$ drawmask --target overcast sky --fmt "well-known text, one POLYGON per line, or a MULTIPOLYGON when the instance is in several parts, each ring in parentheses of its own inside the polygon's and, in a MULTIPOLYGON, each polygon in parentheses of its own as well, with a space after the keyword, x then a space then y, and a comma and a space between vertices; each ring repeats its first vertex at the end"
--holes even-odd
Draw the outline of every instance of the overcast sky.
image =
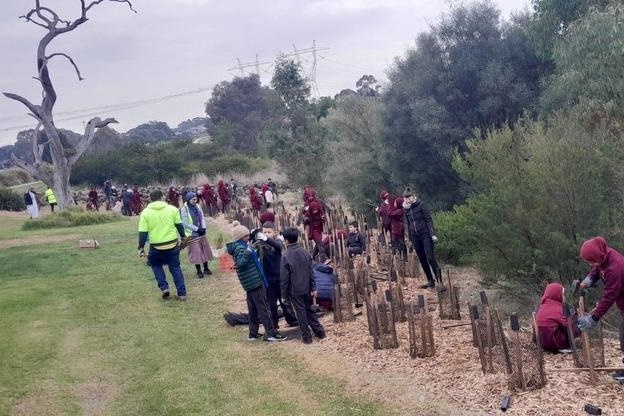
MULTIPOLYGON (((165 121, 172 127, 189 118, 205 116, 204 104, 210 97, 210 87, 239 74, 238 59, 244 65, 259 60, 261 81, 268 86, 277 54, 312 47, 314 41, 319 50, 316 54, 316 88, 313 95, 332 96, 345 88, 353 88, 362 74, 373 74, 380 82, 386 79, 385 71, 413 45, 417 34, 427 30, 448 8, 449 0, 132 0, 136 15, 123 3, 105 2, 91 9, 88 15, 90 20, 75 30, 57 38, 48 49, 48 53, 63 52, 71 54, 85 79, 79 82, 73 68, 65 58, 54 58, 50 63, 52 79, 59 97, 54 111, 57 126, 80 132, 84 123, 95 115, 116 118, 120 124, 111 126, 121 132, 151 120, 165 121)), ((36 75, 36 46, 45 29, 17 18, 32 9, 35 0, 0 0, 0 91, 19 93, 38 105, 41 95, 40 85, 31 78, 36 75)), ((35 123, 21 104, 0 95, 0 146, 14 144, 17 131, 34 127, 35 123)), ((80 0, 41 0, 42 4, 58 11, 62 18, 73 20, 79 15, 80 0)), ((504 16, 528 8, 528 0, 493 0, 504 16)), ((310 53, 298 55, 307 75, 313 75, 314 56, 310 53)), ((255 64, 244 69, 246 75, 256 71, 255 64)))

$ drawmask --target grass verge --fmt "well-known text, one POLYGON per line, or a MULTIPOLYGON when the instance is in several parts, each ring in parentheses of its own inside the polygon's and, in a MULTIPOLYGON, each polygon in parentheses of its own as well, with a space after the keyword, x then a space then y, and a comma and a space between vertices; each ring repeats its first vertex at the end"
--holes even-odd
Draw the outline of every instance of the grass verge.
POLYGON ((95 250, 78 249, 74 240, 65 240, 66 228, 19 232, 15 219, 0 218, 0 226, 16 239, 58 238, 53 242, 13 246, 0 251, 0 264, 4 265, 0 284, 0 327, 4 329, 0 342, 0 415, 63 415, 67 414, 140 415, 389 415, 392 411, 371 400, 350 396, 341 382, 330 377, 309 376, 304 366, 285 347, 259 342, 246 342, 246 328, 229 328, 221 317, 232 301, 232 285, 237 283, 229 276, 219 274, 217 264, 211 265, 216 274, 203 280, 194 279, 193 266, 182 256, 190 296, 187 302, 161 301, 150 270, 136 258, 136 219, 71 229, 98 239, 102 248, 95 250))

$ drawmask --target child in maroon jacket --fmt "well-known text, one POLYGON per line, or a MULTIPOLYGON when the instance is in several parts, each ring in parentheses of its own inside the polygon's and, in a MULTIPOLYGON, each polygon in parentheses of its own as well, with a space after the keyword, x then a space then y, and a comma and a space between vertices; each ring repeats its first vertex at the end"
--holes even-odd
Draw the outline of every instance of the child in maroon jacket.
MULTIPOLYGON (((559 283, 550 283, 547 286, 541 299, 541 303, 536 314, 536 318, 541 346, 546 351, 555 352, 570 348, 570 342, 567 331, 568 319, 563 313, 564 287, 559 283)), ((581 333, 573 322, 573 334, 576 338, 581 333)))
POLYGON ((393 251, 393 254, 402 253, 403 261, 407 261, 407 248, 404 239, 404 210, 402 205, 404 201, 402 197, 397 197, 394 201, 393 207, 389 210, 388 214, 390 219, 391 239, 391 243, 393 251))
MULTIPOLYGON (((602 279, 604 283, 604 292, 597 306, 588 314, 579 318, 578 323, 580 330, 586 330, 592 328, 606 313, 615 302, 622 316, 624 316, 624 256, 614 249, 608 246, 604 237, 595 237, 584 242, 580 249, 580 256, 585 262, 589 264, 592 268, 581 284, 583 288, 592 288, 598 280, 602 279)), ((624 320, 620 322, 619 332, 620 338, 620 348, 624 353, 624 320)))

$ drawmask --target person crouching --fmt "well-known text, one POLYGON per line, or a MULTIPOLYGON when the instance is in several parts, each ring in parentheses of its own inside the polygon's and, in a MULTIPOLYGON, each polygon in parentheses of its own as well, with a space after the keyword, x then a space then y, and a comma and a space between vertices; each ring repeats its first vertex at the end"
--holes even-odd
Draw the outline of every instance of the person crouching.
MULTIPOLYGON (((540 343, 543 349, 547 351, 556 353, 560 350, 565 350, 570 348, 570 344, 573 340, 569 340, 567 328, 569 318, 563 314, 564 287, 559 283, 549 283, 545 289, 536 316, 540 343)), ((580 331, 574 323, 575 319, 571 319, 573 331, 573 335, 578 338, 580 331)))

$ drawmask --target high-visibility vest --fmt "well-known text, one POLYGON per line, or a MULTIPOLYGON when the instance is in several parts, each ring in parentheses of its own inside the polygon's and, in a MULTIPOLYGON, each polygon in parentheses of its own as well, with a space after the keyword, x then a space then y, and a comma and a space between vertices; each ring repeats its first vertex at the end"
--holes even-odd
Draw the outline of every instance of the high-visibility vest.
POLYGON ((45 193, 45 195, 46 199, 49 204, 56 203, 57 201, 55 196, 51 188, 48 188, 45 193))

